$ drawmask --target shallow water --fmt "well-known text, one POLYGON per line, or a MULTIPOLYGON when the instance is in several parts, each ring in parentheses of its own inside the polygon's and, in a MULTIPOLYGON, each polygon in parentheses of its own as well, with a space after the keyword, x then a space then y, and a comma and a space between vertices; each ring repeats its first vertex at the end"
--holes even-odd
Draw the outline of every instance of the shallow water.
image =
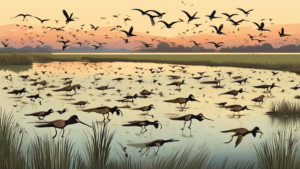
MULTIPOLYGON (((115 101, 122 99, 128 94, 138 94, 144 89, 157 93, 147 98, 138 98, 134 100, 134 104, 128 103, 131 108, 136 108, 153 104, 155 108, 148 112, 155 117, 141 115, 142 111, 120 108, 124 116, 110 115, 111 120, 108 124, 109 129, 116 132, 112 147, 113 151, 123 152, 118 142, 127 147, 128 154, 137 159, 142 158, 153 159, 157 157, 153 155, 153 148, 147 157, 140 157, 138 152, 140 147, 133 144, 149 142, 158 139, 169 139, 173 138, 180 141, 166 144, 159 149, 159 156, 164 156, 187 146, 194 145, 194 150, 206 143, 214 155, 223 159, 221 155, 230 155, 230 159, 241 160, 246 160, 253 158, 254 146, 269 138, 275 131, 281 130, 279 123, 272 124, 266 113, 272 101, 285 99, 298 102, 294 97, 300 93, 289 88, 299 84, 299 76, 293 73, 279 71, 277 75, 273 76, 270 70, 262 70, 256 69, 256 74, 250 69, 226 67, 190 66, 185 67, 186 74, 177 67, 173 69, 167 64, 119 62, 109 63, 90 63, 86 66, 80 62, 44 63, 45 67, 38 63, 24 70, 19 67, 11 66, 0 67, 0 76, 2 76, 0 87, 9 87, 9 90, 0 90, 1 98, 0 106, 8 112, 13 111, 21 126, 25 127, 30 136, 45 135, 50 138, 55 134, 54 128, 35 128, 34 125, 39 121, 37 117, 23 115, 50 109, 55 111, 69 108, 67 112, 61 115, 56 112, 45 117, 45 122, 60 119, 67 119, 73 115, 77 115, 81 121, 90 125, 94 122, 102 123, 103 116, 96 113, 87 113, 80 110, 104 106, 112 107, 116 106, 121 107, 127 104, 115 101), (220 131, 243 127, 252 130, 257 125, 264 134, 261 139, 259 134, 255 138, 249 134, 244 138, 239 146, 235 148, 235 137, 230 144, 223 144, 231 139, 231 133, 221 133, 220 131), (147 120, 152 121, 157 120, 163 125, 162 129, 156 129, 152 126, 147 127, 148 131, 139 135, 141 127, 125 127, 121 125, 134 120, 147 120), (72 97, 66 96, 66 92, 53 92, 52 90, 64 87, 62 78, 73 78, 73 84, 81 84, 84 88, 77 90, 77 94, 72 97), (188 129, 189 121, 184 130, 180 130, 185 122, 172 120, 168 118, 182 116, 188 114, 200 114, 215 121, 204 120, 200 122, 194 119, 191 126, 192 130, 188 129), (267 96, 263 89, 258 89, 251 87, 268 83, 270 86, 273 82, 281 88, 272 88, 272 96, 265 97, 264 102, 260 107, 250 100, 263 94, 267 96), (205 80, 213 80, 215 77, 225 79, 220 82, 225 87, 217 89, 208 84, 200 84, 203 80, 197 80, 191 78, 193 73, 195 77, 200 75, 196 72, 207 72, 203 75, 210 75, 205 80), (17 98, 6 93, 15 89, 22 89, 24 86, 28 92, 25 96, 39 94, 43 99, 40 106, 39 100, 33 103, 27 97, 17 98), (188 102, 184 111, 180 111, 179 104, 166 103, 162 101, 187 96, 192 93, 199 102, 188 102), (241 111, 239 116, 233 116, 233 112, 219 107, 214 103, 225 102, 229 105, 234 104, 247 105, 250 110, 241 111), (30 86, 35 82, 24 81, 17 76, 28 75, 33 79, 41 77, 38 81, 45 80, 51 85, 58 86, 58 88, 44 88, 44 90, 36 91, 40 86, 30 86), (185 80, 186 85, 182 85, 179 92, 175 86, 166 86, 175 80, 168 79, 167 75, 177 75, 182 77, 178 81, 185 80), (236 99, 229 95, 218 95, 231 90, 239 90, 241 87, 248 93, 239 93, 236 99), (250 82, 245 84, 234 83, 231 77, 241 75, 250 82), (116 89, 104 90, 105 95, 94 88, 107 85, 116 89), (87 101, 91 104, 86 104, 85 109, 71 104, 79 101, 87 101), (148 69, 162 67, 164 72, 152 74, 148 69), (12 74, 12 81, 7 81, 4 76, 12 74), (120 82, 110 80, 119 77, 126 79, 120 82), (144 67, 143 71, 135 69, 135 67, 144 67), (128 74, 132 74, 132 80, 128 80, 128 74), (143 79, 144 83, 137 83, 138 79, 143 79), (219 71, 222 76, 218 77, 215 71, 219 71), (230 76, 225 73, 230 71, 234 73, 230 76), (53 97, 47 97, 46 93, 51 93, 53 97), (95 82, 94 77, 102 79, 95 82), (159 80, 153 85, 153 79, 159 80), (104 75, 94 75, 98 73, 104 73, 104 75), (161 91, 164 96, 157 95, 161 91), (178 70, 174 73, 168 70, 178 70), (121 89, 120 94, 115 90, 121 89), (36 71, 39 75, 33 75, 36 71), (47 70, 45 74, 40 73, 47 70), (122 66, 122 70, 117 69, 122 66), (283 88, 286 92, 281 92, 283 88), (17 108, 13 107, 17 103, 17 108), (12 71, 16 69, 21 71, 12 71)), ((79 148, 84 147, 85 132, 92 133, 92 129, 80 124, 74 124, 65 128, 65 136, 73 139, 79 148)), ((117 158, 116 152, 110 158, 117 158)), ((61 138, 58 131, 57 140, 61 138)))

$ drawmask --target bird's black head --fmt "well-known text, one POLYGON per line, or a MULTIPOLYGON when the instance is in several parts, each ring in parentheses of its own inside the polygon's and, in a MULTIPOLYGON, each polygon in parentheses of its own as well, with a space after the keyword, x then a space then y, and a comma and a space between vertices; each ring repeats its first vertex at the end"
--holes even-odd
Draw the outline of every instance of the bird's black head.
POLYGON ((158 125, 161 125, 161 130, 162 128, 161 122, 160 124, 156 119, 153 123, 153 125, 154 125, 156 129, 160 126, 158 125))
POLYGON ((48 110, 49 113, 53 113, 54 111, 51 109, 48 110))
POLYGON ((74 115, 70 117, 66 122, 67 124, 71 124, 80 123, 85 125, 91 128, 92 128, 92 127, 84 123, 79 120, 77 115, 74 115))
POLYGON ((261 130, 258 128, 260 127, 256 127, 252 130, 252 134, 255 138, 256 137, 256 133, 261 130))
POLYGON ((197 100, 196 100, 192 94, 190 94, 188 98, 188 100, 193 101, 194 101, 201 102, 197 100))
POLYGON ((134 96, 135 100, 138 96, 136 93, 134 96))

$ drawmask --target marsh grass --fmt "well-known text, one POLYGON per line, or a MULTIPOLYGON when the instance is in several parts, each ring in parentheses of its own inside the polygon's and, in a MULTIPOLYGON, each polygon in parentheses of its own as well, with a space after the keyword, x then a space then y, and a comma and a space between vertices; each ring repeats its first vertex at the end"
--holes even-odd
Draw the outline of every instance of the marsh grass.
POLYGON ((29 162, 30 160, 30 168, 35 169, 40 169, 44 168, 51 169, 63 169, 76 168, 80 166, 80 161, 82 161, 79 153, 76 153, 74 149, 74 143, 71 142, 69 138, 61 139, 56 142, 53 140, 45 136, 41 137, 36 136, 33 140, 30 140, 30 144, 27 151, 26 156, 28 160, 29 162), (74 162, 73 160, 74 157, 74 162))
POLYGON ((28 164, 23 155, 22 152, 24 144, 23 144, 27 135, 26 134, 25 130, 17 123, 15 123, 13 114, 12 113, 8 113, 4 112, 0 107, 0 168, 3 169, 9 168, 10 169, 17 169, 22 168, 28 166, 28 164))
POLYGON ((27 136, 26 131, 15 122, 11 113, 7 113, 0 111, 0 169, 12 169, 79 169, 113 168, 132 169, 180 169, 184 168, 195 169, 203 168, 216 169, 237 169, 241 168, 246 169, 255 168, 278 169, 285 168, 294 169, 299 168, 300 162, 300 158, 299 137, 294 134, 290 128, 283 128, 281 132, 275 133, 267 140, 260 143, 255 149, 254 158, 246 161, 230 161, 229 156, 222 157, 212 154, 209 147, 205 144, 196 149, 191 145, 163 155, 151 155, 147 157, 132 159, 132 157, 118 156, 121 158, 115 158, 109 159, 112 152, 111 147, 115 132, 109 130, 105 124, 100 124, 96 123, 92 125, 93 132, 85 134, 85 145, 82 152, 74 147, 74 143, 68 138, 54 140, 45 135, 41 137, 37 136, 30 140, 30 143, 24 147, 24 142, 27 136))
POLYGON ((300 115, 300 103, 297 101, 289 101, 284 99, 280 101, 272 101, 269 107, 269 111, 268 114, 277 115, 288 115, 292 116, 295 115, 300 115))
POLYGON ((300 103, 297 101, 288 101, 284 99, 280 101, 272 101, 269 106, 269 112, 267 112, 267 114, 270 120, 271 125, 278 125, 278 124, 282 126, 298 126, 300 123, 300 103))
POLYGON ((92 134, 86 133, 85 152, 86 158, 87 156, 87 164, 88 168, 94 169, 95 168, 106 168, 106 166, 108 162, 109 155, 111 151, 111 143, 113 139, 114 135, 115 132, 110 132, 108 128, 107 127, 106 123, 99 125, 99 123, 93 123, 93 132, 92 134))
POLYGON ((259 168, 268 169, 281 169, 285 168, 292 169, 298 169, 300 165, 300 161, 299 136, 295 135, 292 131, 284 130, 282 131, 278 131, 278 133, 274 133, 269 139, 261 143, 260 144, 259 146, 255 146, 255 151, 256 149, 255 155, 254 153, 259 168))
POLYGON ((30 56, 26 54, 21 54, 23 55, 13 53, 12 54, 0 55, 0 65, 32 65, 32 60, 30 56))

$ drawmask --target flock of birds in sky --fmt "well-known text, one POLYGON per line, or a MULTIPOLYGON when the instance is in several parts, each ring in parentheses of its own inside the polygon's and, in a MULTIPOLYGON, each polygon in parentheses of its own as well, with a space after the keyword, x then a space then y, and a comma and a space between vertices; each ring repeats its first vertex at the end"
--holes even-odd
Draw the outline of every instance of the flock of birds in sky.
MULTIPOLYGON (((240 13, 235 13, 231 14, 227 13, 222 13, 218 14, 215 9, 210 15, 206 15, 204 16, 210 20, 209 27, 213 28, 211 29, 212 33, 216 33, 218 35, 228 35, 223 30, 224 26, 223 24, 219 25, 213 25, 213 21, 217 19, 223 19, 222 15, 226 17, 226 21, 231 22, 235 27, 240 25, 244 22, 250 22, 249 20, 243 19, 238 21, 234 20, 234 16, 243 14, 246 18, 254 9, 246 10, 240 8, 236 8, 240 13)), ((174 21, 167 21, 163 20, 163 16, 168 14, 164 12, 160 12, 155 10, 149 10, 133 9, 131 10, 136 11, 143 16, 149 16, 152 26, 158 25, 158 22, 162 24, 162 30, 164 27, 168 29, 173 28, 179 23, 186 21, 180 18, 174 21), (159 18, 159 21, 155 21, 155 19, 159 18)), ((95 40, 92 42, 88 40, 80 41, 75 33, 69 32, 73 37, 75 39, 67 39, 62 35, 57 35, 58 42, 63 44, 62 49, 63 51, 68 47, 70 47, 69 43, 78 44, 79 46, 86 45, 88 46, 91 43, 96 42, 90 46, 92 46, 96 49, 103 47, 102 45, 107 43, 98 42, 95 40)), ((117 25, 109 31, 118 31, 123 32, 126 37, 119 37, 124 40, 125 44, 130 43, 129 38, 138 36, 134 34, 134 28, 132 25, 129 30, 119 30, 123 27, 121 25, 117 25)), ((185 14, 188 25, 200 18, 198 14, 198 17, 196 11, 193 15, 187 11, 182 10, 183 14, 185 14)), ((30 14, 19 14, 12 18, 23 17, 23 21, 29 17, 33 17, 41 22, 41 24, 46 23, 50 21, 50 19, 42 19, 38 17, 34 16, 30 14)), ((80 18, 74 17, 72 12, 69 16, 67 11, 63 9, 63 14, 65 17, 65 23, 67 24, 76 20, 80 18)), ((259 43, 263 42, 268 36, 264 35, 261 33, 258 36, 248 35, 251 41, 256 41, 259 43)), ((29 35, 33 33, 25 33, 25 35, 28 36, 29 42, 33 43, 35 38, 40 38, 40 39, 36 41, 43 45, 45 43, 42 38, 45 36, 37 34, 36 37, 33 36, 29 37, 29 35)), ((261 19, 262 23, 252 22, 257 26, 257 30, 261 32, 271 32, 269 29, 265 29, 265 24, 263 21, 266 19, 261 19)), ((134 42, 139 42, 146 48, 153 47, 153 42, 146 42, 142 40, 143 36, 141 36, 139 40, 135 40, 134 42)), ((48 26, 47 27, 43 26, 43 28, 47 30, 64 31, 65 26, 60 27, 48 26)), ((194 23, 194 27, 183 32, 178 33, 178 35, 182 35, 194 30, 196 28, 201 27, 202 23, 194 23)), ((211 44, 218 48, 224 45, 224 42, 216 42, 210 41, 206 38, 207 44, 211 44)), ((292 36, 289 34, 285 34, 284 28, 278 31, 280 37, 292 36)), ((83 31, 85 24, 82 24, 80 28, 69 28, 74 29, 78 32, 81 31, 88 33, 88 31, 83 31)), ((194 43, 193 47, 197 47, 203 44, 197 42, 190 38, 190 42, 194 43)), ((9 47, 8 40, 11 38, 6 38, 2 43, 4 47, 9 47)), ((97 26, 90 24, 92 30, 96 31, 101 26, 97 26)), ((150 40, 152 41, 156 40, 156 41, 160 42, 167 39, 165 38, 159 40, 155 37, 150 40)), ((132 21, 128 15, 124 20, 127 26, 127 22, 132 21)), ((33 29, 33 26, 22 25, 24 26, 20 28, 33 29)), ((118 37, 110 37, 109 35, 105 35, 105 39, 118 38, 118 37)), ((203 31, 194 31, 193 34, 199 34, 203 32, 203 31)), ((21 43, 25 45, 25 39, 21 38, 21 43)), ((120 14, 111 16, 115 18, 118 18, 120 14)), ((284 41, 277 43, 279 44, 283 43, 287 41, 287 39, 282 40, 284 41)), ((89 32, 88 36, 95 36, 94 34, 89 32)), ((173 46, 175 45, 175 42, 171 42, 167 41, 173 46)), ((244 39, 246 44, 250 41, 248 39, 244 39)), ((295 40, 298 42, 298 38, 292 38, 295 40)), ((101 19, 106 19, 106 17, 101 17, 101 19)), ((54 22, 58 23, 59 19, 54 22)), ((178 27, 182 27, 182 25, 178 25, 178 27)), ((150 33, 148 30, 146 33, 150 33)), ((21 27, 17 24, 16 26, 21 27)), ((271 21, 273 19, 268 19, 271 21)), ((236 29, 239 31, 239 28, 236 29)))

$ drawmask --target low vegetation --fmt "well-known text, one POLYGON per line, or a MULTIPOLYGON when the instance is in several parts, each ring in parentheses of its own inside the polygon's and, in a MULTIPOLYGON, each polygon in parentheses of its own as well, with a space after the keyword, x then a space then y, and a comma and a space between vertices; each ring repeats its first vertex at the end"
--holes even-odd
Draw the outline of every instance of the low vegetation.
POLYGON ((114 138, 114 133, 109 130, 105 124, 93 124, 93 133, 86 133, 85 145, 83 148, 83 152, 79 152, 74 146, 74 142, 67 138, 54 141, 48 136, 35 136, 29 143, 25 144, 27 137, 27 133, 14 119, 12 114, 0 111, 0 167, 4 169, 41 169, 45 168, 50 169, 88 169, 111 168, 134 169, 178 169, 187 168, 196 169, 200 168, 225 169, 236 169, 241 168, 246 169, 250 168, 277 169, 285 168, 294 169, 299 168, 300 162, 300 152, 299 137, 292 132, 293 130, 286 129, 274 134, 268 139, 255 146, 255 152, 253 158, 246 161, 237 161, 229 162, 229 156, 222 157, 212 154, 209 147, 205 144, 195 150, 192 145, 175 151, 175 152, 149 160, 139 159, 133 159, 130 154, 128 158, 120 153, 111 151, 112 149, 111 144, 114 138), (118 153, 120 158, 109 158, 112 153, 118 153))

